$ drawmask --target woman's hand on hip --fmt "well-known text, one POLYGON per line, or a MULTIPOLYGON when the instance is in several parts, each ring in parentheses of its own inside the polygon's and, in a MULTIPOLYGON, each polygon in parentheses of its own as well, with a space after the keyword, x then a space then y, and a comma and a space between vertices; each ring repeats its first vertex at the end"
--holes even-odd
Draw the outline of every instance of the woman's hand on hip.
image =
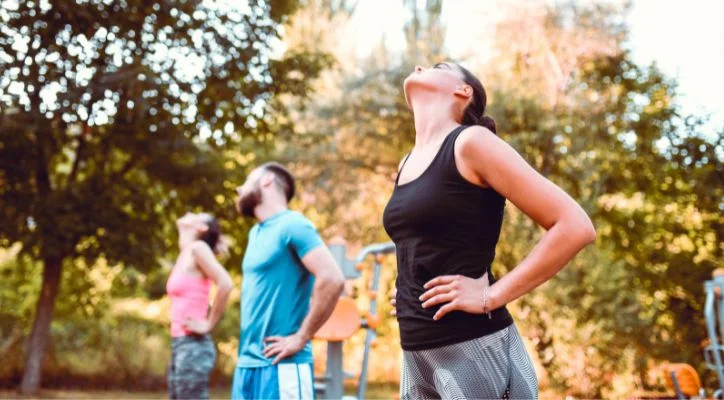
POLYGON ((424 286, 426 290, 419 299, 422 303, 422 308, 428 308, 436 305, 443 304, 433 317, 434 320, 439 320, 448 313, 455 310, 475 314, 482 314, 483 310, 484 294, 486 286, 489 286, 488 276, 486 272, 481 278, 475 279, 460 275, 446 275, 437 277, 427 282, 424 286))
POLYGON ((204 335, 210 332, 213 328, 213 327, 208 319, 200 320, 196 320, 188 319, 184 321, 184 328, 188 331, 195 334, 204 335))

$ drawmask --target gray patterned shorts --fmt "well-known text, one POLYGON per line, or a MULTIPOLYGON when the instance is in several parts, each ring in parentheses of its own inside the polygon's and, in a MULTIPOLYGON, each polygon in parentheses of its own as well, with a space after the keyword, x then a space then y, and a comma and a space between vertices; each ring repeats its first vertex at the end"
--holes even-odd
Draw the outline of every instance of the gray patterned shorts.
POLYGON ((423 399, 499 399, 504 398, 533 399, 538 397, 538 384, 532 362, 525 349, 521 338, 515 326, 511 325, 504 329, 476 339, 437 348, 415 351, 404 351, 400 389, 400 400, 423 399))
POLYGON ((170 399, 209 399, 209 374, 215 364, 216 358, 216 350, 214 344, 209 335, 200 336, 195 335, 172 338, 172 354, 168 371, 168 386, 170 399))

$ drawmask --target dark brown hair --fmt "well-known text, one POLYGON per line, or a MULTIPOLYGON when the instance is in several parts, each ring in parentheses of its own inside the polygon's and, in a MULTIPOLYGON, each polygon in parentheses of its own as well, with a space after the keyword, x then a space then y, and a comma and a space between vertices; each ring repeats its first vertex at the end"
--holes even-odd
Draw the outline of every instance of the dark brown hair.
POLYGON ((468 70, 458 64, 454 64, 464 76, 464 82, 472 88, 473 92, 473 99, 463 112, 463 116, 462 125, 480 125, 485 127, 491 131, 497 134, 495 121, 491 117, 484 115, 487 103, 487 94, 481 82, 468 70))
POLYGON ((213 215, 204 213, 203 215, 206 217, 206 222, 208 229, 202 233, 198 240, 205 241, 214 252, 218 252, 221 238, 221 232, 220 225, 218 221, 213 215))
POLYGON ((289 170, 280 164, 276 162, 268 162, 261 166, 262 170, 272 172, 278 179, 278 181, 284 192, 288 202, 292 199, 296 191, 295 182, 293 177, 289 170))

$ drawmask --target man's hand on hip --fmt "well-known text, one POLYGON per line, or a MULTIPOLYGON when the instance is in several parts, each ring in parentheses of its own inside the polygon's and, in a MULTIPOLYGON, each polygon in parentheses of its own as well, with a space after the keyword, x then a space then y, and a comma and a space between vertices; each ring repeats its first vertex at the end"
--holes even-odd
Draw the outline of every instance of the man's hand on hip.
POLYGON ((297 334, 292 335, 283 337, 275 336, 268 337, 264 339, 265 348, 264 349, 264 356, 268 358, 276 356, 271 364, 275 365, 280 361, 285 358, 292 356, 302 350, 308 341, 297 334))

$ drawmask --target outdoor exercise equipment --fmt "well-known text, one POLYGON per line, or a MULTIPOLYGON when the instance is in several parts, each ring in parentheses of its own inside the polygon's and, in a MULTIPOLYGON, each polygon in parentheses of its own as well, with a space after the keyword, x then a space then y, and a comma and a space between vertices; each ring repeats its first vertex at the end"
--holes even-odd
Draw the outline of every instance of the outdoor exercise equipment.
MULTIPOLYGON (((712 397, 716 399, 724 399, 724 295, 724 269, 719 268, 713 271, 711 280, 705 281, 704 286, 706 294, 704 312, 709 343, 704 350, 704 357, 707 367, 716 372, 719 384, 719 388, 714 391, 712 397)), ((662 369, 666 386, 674 391, 678 399, 697 398, 705 398, 706 392, 701 383, 700 377, 693 366, 683 363, 666 363, 662 369)))
POLYGON ((705 282, 704 286, 706 294, 705 307, 705 316, 707 328, 707 332, 710 342, 704 351, 705 360, 708 368, 714 370, 718 376, 719 388, 713 394, 714 398, 721 398, 724 391, 724 359, 722 351, 724 348, 724 295, 724 269, 718 268, 713 273, 713 279, 705 282))
POLYGON ((361 328, 366 330, 364 352, 357 394, 357 399, 364 399, 367 382, 368 365, 371 347, 376 336, 376 330, 380 320, 377 314, 377 294, 382 263, 386 254, 394 253, 395 247, 392 242, 368 245, 352 260, 346 258, 344 244, 330 244, 329 248, 337 262, 341 267, 346 280, 358 279, 362 276, 361 271, 366 266, 365 262, 368 256, 373 256, 373 265, 372 278, 367 295, 370 301, 369 312, 362 315, 353 299, 344 296, 340 298, 331 316, 315 335, 315 339, 327 341, 327 361, 325 374, 320 377, 315 377, 315 391, 320 398, 331 399, 341 399, 343 395, 343 385, 345 377, 350 376, 343 371, 343 342, 352 336, 361 328))
POLYGON ((678 399, 682 400, 697 397, 705 398, 705 392, 703 388, 698 374, 694 368, 690 365, 685 363, 674 363, 664 365, 663 369, 665 381, 667 388, 674 390, 678 399))

